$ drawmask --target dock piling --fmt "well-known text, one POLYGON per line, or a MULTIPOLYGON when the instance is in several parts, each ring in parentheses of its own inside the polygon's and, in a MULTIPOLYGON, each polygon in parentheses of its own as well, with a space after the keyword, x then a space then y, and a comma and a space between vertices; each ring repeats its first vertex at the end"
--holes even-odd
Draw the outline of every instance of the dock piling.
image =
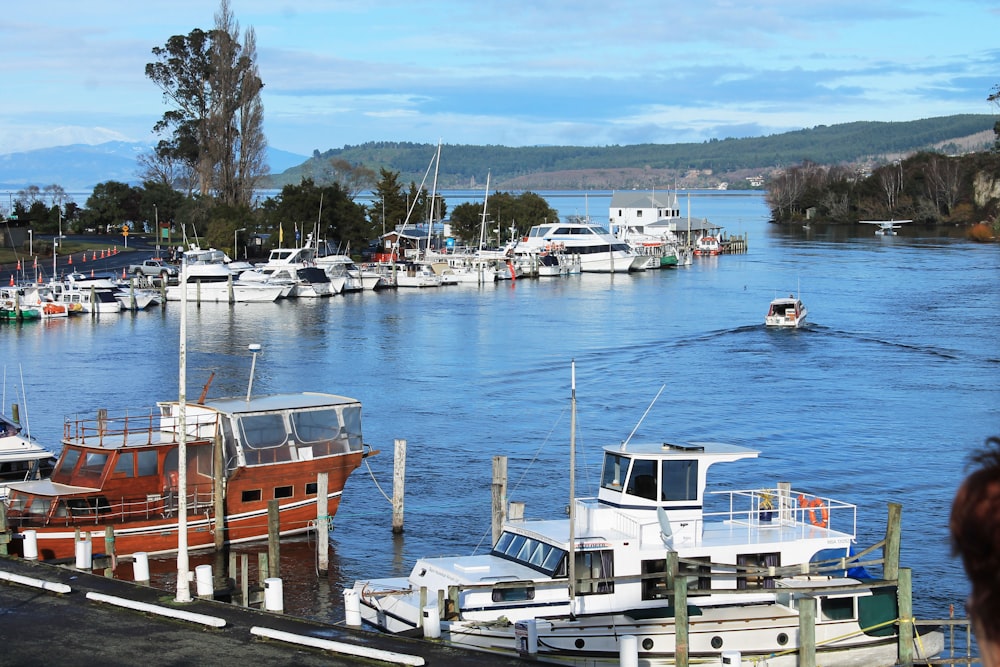
POLYGON ((392 534, 403 534, 404 495, 405 477, 406 439, 395 439, 394 444, 393 494, 392 499, 392 534))

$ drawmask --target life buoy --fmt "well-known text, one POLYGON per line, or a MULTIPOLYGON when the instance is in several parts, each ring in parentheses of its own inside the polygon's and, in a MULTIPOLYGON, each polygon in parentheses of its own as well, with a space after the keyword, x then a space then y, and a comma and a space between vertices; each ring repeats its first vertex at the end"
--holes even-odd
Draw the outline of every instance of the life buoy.
POLYGON ((168 487, 174 489, 178 487, 179 483, 178 471, 174 470, 167 473, 168 487))
POLYGON ((824 528, 828 527, 829 519, 829 511, 827 506, 823 501, 818 498, 807 499, 801 493, 798 497, 799 508, 808 509, 810 523, 814 526, 824 528), (820 516, 816 515, 816 508, 820 509, 820 516))

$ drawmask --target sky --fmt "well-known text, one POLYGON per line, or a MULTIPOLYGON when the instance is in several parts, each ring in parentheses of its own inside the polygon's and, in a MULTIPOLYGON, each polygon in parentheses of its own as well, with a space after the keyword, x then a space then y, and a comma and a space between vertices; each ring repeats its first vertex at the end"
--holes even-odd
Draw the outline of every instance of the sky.
MULTIPOLYGON (((1000 5, 994 0, 697 0, 626 0, 620 3, 590 0, 229 0, 240 29, 255 31, 263 89, 264 132, 271 147, 303 155, 373 141, 520 146, 535 145, 595 146, 689 142, 780 133, 791 130, 858 121, 906 121, 947 115, 1000 113, 1000 108, 985 100, 1000 82, 1000 5)), ((170 107, 144 72, 154 47, 163 46, 170 37, 213 27, 218 0, 100 0, 42 0, 7 4, 0 20, 0 155, 53 146, 112 141, 156 142, 152 127, 170 107)))

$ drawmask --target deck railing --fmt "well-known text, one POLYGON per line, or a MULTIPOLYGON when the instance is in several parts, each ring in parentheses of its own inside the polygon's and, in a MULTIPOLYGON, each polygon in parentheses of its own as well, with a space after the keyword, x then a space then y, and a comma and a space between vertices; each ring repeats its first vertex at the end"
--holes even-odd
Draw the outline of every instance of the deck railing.
MULTIPOLYGON (((96 417, 77 418, 67 418, 64 424, 63 440, 69 443, 92 447, 117 447, 145 445, 176 439, 179 435, 179 418, 175 415, 164 415, 154 409, 146 409, 138 413, 126 412, 110 416, 105 410, 99 410, 96 417)), ((215 413, 193 411, 185 416, 185 431, 191 440, 212 439, 219 428, 218 417, 215 413)))

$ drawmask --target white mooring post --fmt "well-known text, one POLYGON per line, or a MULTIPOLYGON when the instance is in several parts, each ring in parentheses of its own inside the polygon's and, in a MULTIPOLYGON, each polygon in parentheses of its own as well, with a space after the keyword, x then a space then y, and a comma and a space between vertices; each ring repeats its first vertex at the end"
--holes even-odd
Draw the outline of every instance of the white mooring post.
POLYGON ((403 530, 404 491, 405 481, 406 439, 395 439, 394 444, 394 465, 392 507, 392 534, 401 534, 403 530))

